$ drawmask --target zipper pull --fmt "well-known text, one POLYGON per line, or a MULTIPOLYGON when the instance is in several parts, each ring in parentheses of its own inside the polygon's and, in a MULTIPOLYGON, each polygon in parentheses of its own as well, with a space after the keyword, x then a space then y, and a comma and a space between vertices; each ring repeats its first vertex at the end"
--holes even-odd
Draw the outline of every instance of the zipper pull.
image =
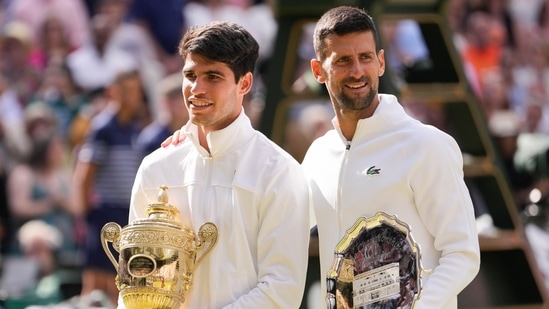
POLYGON ((350 150, 351 146, 351 142, 349 141, 347 141, 346 148, 347 151, 350 150))

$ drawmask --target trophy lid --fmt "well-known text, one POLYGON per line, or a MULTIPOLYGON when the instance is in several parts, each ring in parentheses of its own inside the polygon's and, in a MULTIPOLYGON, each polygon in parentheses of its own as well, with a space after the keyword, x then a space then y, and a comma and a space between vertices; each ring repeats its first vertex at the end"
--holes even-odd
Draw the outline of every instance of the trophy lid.
POLYGON ((152 203, 148 205, 147 211, 148 217, 147 219, 138 220, 134 223, 161 223, 165 224, 174 225, 181 229, 182 225, 179 219, 179 210, 173 205, 169 204, 168 191, 168 186, 162 185, 158 194, 158 199, 156 203, 152 203))

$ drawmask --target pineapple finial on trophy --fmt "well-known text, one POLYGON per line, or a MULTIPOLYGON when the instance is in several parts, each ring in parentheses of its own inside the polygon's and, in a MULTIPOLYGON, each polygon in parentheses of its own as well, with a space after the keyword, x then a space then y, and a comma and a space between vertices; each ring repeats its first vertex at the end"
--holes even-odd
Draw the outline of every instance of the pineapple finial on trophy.
POLYGON ((147 212, 149 219, 154 220, 156 219, 167 220, 174 224, 180 225, 178 216, 180 211, 175 207, 169 203, 168 187, 162 184, 158 193, 156 203, 152 203, 148 205, 147 212))
POLYGON ((158 194, 158 201, 159 203, 168 204, 168 187, 164 185, 162 185, 161 187, 160 185, 160 190, 158 194))

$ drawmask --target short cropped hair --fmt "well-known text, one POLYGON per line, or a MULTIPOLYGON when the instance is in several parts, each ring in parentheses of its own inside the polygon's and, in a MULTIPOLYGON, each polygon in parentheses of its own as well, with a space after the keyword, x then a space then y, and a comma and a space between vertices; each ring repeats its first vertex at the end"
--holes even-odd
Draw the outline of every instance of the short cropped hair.
POLYGON ((325 40, 328 35, 335 34, 339 36, 342 36, 350 33, 371 31, 373 33, 377 52, 379 49, 379 40, 376 26, 371 16, 364 10, 359 8, 348 6, 340 6, 329 10, 323 14, 316 24, 314 32, 314 39, 313 43, 316 56, 322 61, 326 55, 326 47, 325 40))
POLYGON ((216 21, 202 26, 195 26, 190 28, 184 35, 179 44, 179 53, 185 61, 188 54, 196 54, 204 57, 210 60, 226 63, 233 72, 236 82, 247 72, 254 72, 259 50, 259 44, 248 31, 236 23, 220 21, 216 21))

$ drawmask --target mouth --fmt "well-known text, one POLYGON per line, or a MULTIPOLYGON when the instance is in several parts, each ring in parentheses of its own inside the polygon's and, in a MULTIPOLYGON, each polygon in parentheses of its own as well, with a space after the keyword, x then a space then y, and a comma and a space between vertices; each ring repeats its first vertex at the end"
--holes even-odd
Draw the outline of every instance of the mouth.
POLYGON ((213 103, 212 102, 204 101, 205 100, 190 99, 190 105, 193 107, 198 108, 202 108, 207 107, 213 105, 213 103))
POLYGON ((347 88, 352 89, 361 89, 367 86, 368 84, 365 82, 359 82, 357 83, 350 83, 345 85, 347 88))
POLYGON ((366 88, 369 84, 369 79, 364 77, 360 78, 349 78, 343 81, 343 85, 347 88, 353 90, 360 90, 366 88))

